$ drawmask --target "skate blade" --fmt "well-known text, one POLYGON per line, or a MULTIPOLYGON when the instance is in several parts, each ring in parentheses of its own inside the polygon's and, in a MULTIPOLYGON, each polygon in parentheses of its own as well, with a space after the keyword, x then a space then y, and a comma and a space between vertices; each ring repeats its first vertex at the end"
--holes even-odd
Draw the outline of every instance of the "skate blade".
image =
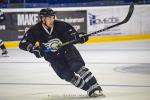
POLYGON ((102 98, 106 96, 102 93, 97 93, 99 94, 92 94, 94 95, 90 96, 91 98, 94 97, 101 97, 102 98))

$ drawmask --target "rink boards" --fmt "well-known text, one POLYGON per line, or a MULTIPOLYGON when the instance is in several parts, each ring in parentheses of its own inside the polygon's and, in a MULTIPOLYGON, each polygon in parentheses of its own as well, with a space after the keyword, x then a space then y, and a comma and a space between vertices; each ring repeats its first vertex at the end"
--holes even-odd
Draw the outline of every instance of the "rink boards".
MULTIPOLYGON (((60 20, 65 21, 71 24, 79 32, 85 32, 90 33, 99 30, 117 23, 122 21, 126 16, 128 11, 129 6, 127 5, 125 6, 116 6, 96 7, 86 7, 76 8, 78 7, 70 8, 55 8, 53 9, 57 12, 56 14, 56 18, 60 20)), ((105 31, 95 35, 95 36, 90 37, 89 41, 86 43, 112 42, 124 41, 135 40, 145 40, 150 39, 150 28, 148 27, 150 24, 150 14, 149 9, 150 11, 150 5, 135 5, 135 9, 131 18, 127 23, 122 25, 105 31)), ((8 48, 17 48, 18 46, 19 41, 22 37, 24 33, 28 30, 28 28, 35 24, 39 21, 39 17, 38 12, 39 12, 41 8, 33 8, 35 9, 30 8, 26 9, 27 8, 23 9, 1 9, 5 12, 6 16, 6 21, 3 22, 0 26, 0 37, 5 41, 7 41, 5 43, 8 48)))

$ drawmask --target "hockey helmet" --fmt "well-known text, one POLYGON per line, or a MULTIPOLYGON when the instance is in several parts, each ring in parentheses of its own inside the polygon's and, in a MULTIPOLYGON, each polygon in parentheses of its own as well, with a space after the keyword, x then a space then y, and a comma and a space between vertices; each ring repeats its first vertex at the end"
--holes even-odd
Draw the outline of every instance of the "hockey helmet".
POLYGON ((55 12, 50 8, 43 8, 45 9, 41 9, 40 12, 40 17, 47 16, 55 16, 55 12))

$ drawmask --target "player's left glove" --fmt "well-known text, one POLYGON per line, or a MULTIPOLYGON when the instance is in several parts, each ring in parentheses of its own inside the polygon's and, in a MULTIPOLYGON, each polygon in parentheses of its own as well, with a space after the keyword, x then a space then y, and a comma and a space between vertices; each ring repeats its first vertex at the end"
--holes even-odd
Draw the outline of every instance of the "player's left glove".
POLYGON ((81 32, 79 34, 78 32, 77 41, 78 39, 77 43, 84 43, 88 41, 89 37, 88 36, 84 36, 88 33, 81 32))
POLYGON ((34 55, 38 58, 40 58, 44 56, 44 55, 39 46, 34 46, 30 48, 29 52, 34 53, 34 55))

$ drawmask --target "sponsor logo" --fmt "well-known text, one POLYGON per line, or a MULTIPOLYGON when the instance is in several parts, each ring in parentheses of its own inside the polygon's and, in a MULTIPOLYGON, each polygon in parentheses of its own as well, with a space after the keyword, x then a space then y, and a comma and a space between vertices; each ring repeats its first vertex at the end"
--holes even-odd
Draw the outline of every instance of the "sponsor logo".
POLYGON ((38 21, 38 14, 17 14, 17 19, 18 23, 17 21, 18 26, 21 26, 32 25, 36 24, 38 21))
POLYGON ((58 19, 59 20, 64 21, 68 23, 82 23, 86 20, 85 19, 84 17, 79 18, 75 18, 69 17, 70 18, 58 19))
POLYGON ((117 17, 108 17, 100 18, 99 16, 92 14, 89 13, 88 15, 89 17, 89 24, 91 25, 104 24, 111 24, 118 23, 119 22, 119 18, 117 17))
POLYGON ((75 29, 75 30, 79 31, 81 29, 81 25, 80 27, 79 23, 84 23, 85 22, 85 18, 84 17, 78 18, 66 17, 62 19, 60 19, 56 17, 58 21, 59 20, 64 21, 68 23, 73 24, 73 26, 75 29))

